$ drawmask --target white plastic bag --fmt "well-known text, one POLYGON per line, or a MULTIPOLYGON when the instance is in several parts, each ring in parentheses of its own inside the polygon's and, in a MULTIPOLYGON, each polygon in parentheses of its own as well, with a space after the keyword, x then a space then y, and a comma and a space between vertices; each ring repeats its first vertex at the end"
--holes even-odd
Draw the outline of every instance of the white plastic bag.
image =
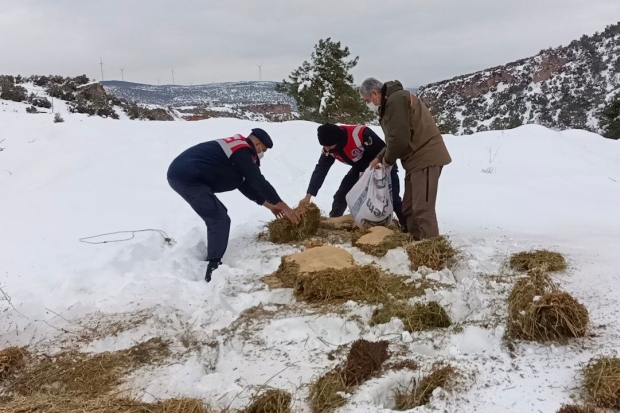
POLYGON ((352 216, 357 224, 363 226, 386 226, 391 223, 393 215, 392 184, 391 179, 390 169, 382 165, 377 169, 367 169, 355 185, 346 196, 347 205, 352 216))

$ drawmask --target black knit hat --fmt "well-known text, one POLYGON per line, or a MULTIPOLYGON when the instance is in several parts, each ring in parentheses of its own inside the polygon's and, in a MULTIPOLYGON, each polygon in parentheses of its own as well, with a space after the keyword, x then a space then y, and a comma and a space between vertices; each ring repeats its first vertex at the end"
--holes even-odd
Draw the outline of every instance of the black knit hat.
POLYGON ((323 146, 329 146, 336 145, 346 140, 347 136, 347 132, 345 130, 334 124, 327 123, 318 127, 317 132, 319 143, 323 146))
POLYGON ((251 130, 251 135, 255 136, 259 141, 269 149, 273 148, 273 144, 272 140, 269 135, 265 130, 259 128, 255 128, 251 130))

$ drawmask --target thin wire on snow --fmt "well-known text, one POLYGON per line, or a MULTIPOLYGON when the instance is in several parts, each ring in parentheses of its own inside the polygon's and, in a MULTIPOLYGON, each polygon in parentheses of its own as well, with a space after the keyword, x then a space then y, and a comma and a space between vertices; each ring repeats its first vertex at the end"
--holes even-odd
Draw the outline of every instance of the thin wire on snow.
POLYGON ((155 229, 144 229, 140 230, 124 231, 119 231, 115 232, 96 235, 88 237, 80 238, 79 241, 84 243, 91 244, 102 244, 128 241, 134 239, 136 233, 147 232, 155 232, 162 236, 166 244, 171 245, 175 243, 174 239, 168 236, 163 230, 155 229), (89 240, 106 236, 115 235, 119 234, 131 234, 131 236, 127 238, 113 240, 93 241, 89 240))

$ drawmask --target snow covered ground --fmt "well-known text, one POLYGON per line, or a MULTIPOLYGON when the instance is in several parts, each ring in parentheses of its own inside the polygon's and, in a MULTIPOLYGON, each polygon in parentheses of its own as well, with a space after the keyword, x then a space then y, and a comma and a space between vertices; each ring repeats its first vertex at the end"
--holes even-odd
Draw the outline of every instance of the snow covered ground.
MULTIPOLYGON (((556 132, 536 126, 445 139, 454 161, 444 171, 440 184, 438 213, 441 228, 464 252, 463 262, 457 269, 427 276, 452 280, 454 289, 427 293, 427 300, 439 300, 459 326, 446 331, 403 336, 400 321, 372 328, 367 325, 373 308, 351 303, 346 314, 323 314, 295 304, 290 290, 269 291, 260 278, 276 270, 282 256, 297 250, 253 239, 272 215, 235 192, 220 195, 233 221, 229 249, 211 284, 204 283, 205 225, 166 183, 167 166, 181 151, 199 142, 248 132, 253 126, 267 129, 276 143, 263 160, 263 172, 290 206, 302 198, 320 152, 314 123, 302 122, 260 124, 228 118, 194 122, 136 122, 65 114, 65 123, 53 124, 51 114, 26 115, 21 104, 1 102, 0 119, 0 286, 9 299, 0 301, 0 344, 56 346, 110 320, 140 318, 133 327, 80 344, 84 350, 97 352, 125 348, 155 335, 171 339, 181 348, 184 336, 209 343, 175 364, 137 372, 126 386, 143 391, 145 400, 183 395, 202 398, 217 406, 244 406, 252 387, 265 384, 295 392, 297 410, 306 411, 304 385, 339 362, 328 357, 328 353, 359 338, 389 340, 393 353, 417 360, 424 368, 439 360, 450 360, 467 378, 453 392, 437 392, 430 404, 415 411, 478 412, 552 412, 576 394, 579 365, 595 355, 616 353, 620 350, 618 286, 620 281, 620 144, 583 131, 556 132), (563 287, 589 308, 595 336, 565 345, 519 344, 512 359, 502 343, 507 284, 496 282, 508 253, 541 246, 565 253, 571 268, 560 277, 563 287), (128 241, 93 245, 78 240, 106 232, 160 228, 177 242, 167 246, 158 232, 143 232, 128 241), (249 315, 242 311, 263 304, 249 315)), ((393 405, 393 390, 418 374, 404 371, 391 373, 363 384, 340 411, 371 412, 388 411, 393 405)), ((316 202, 326 211, 346 168, 335 164, 316 202)), ((396 273, 410 274, 404 252, 396 250, 377 262, 396 273)), ((348 246, 360 264, 372 261, 370 257, 348 246)), ((127 235, 113 235, 103 239, 122 239, 127 235)))

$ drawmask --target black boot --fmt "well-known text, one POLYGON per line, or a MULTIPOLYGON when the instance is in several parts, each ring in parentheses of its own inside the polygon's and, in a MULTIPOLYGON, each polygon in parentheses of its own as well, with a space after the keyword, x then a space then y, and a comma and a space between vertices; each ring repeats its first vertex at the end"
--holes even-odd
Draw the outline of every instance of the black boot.
POLYGON ((403 212, 396 212, 397 218, 401 232, 406 233, 408 232, 406 221, 402 213, 403 212))
POLYGON ((216 260, 209 260, 209 261, 206 272, 205 280, 206 282, 210 282, 213 271, 218 268, 221 263, 218 259, 214 259, 216 260))

